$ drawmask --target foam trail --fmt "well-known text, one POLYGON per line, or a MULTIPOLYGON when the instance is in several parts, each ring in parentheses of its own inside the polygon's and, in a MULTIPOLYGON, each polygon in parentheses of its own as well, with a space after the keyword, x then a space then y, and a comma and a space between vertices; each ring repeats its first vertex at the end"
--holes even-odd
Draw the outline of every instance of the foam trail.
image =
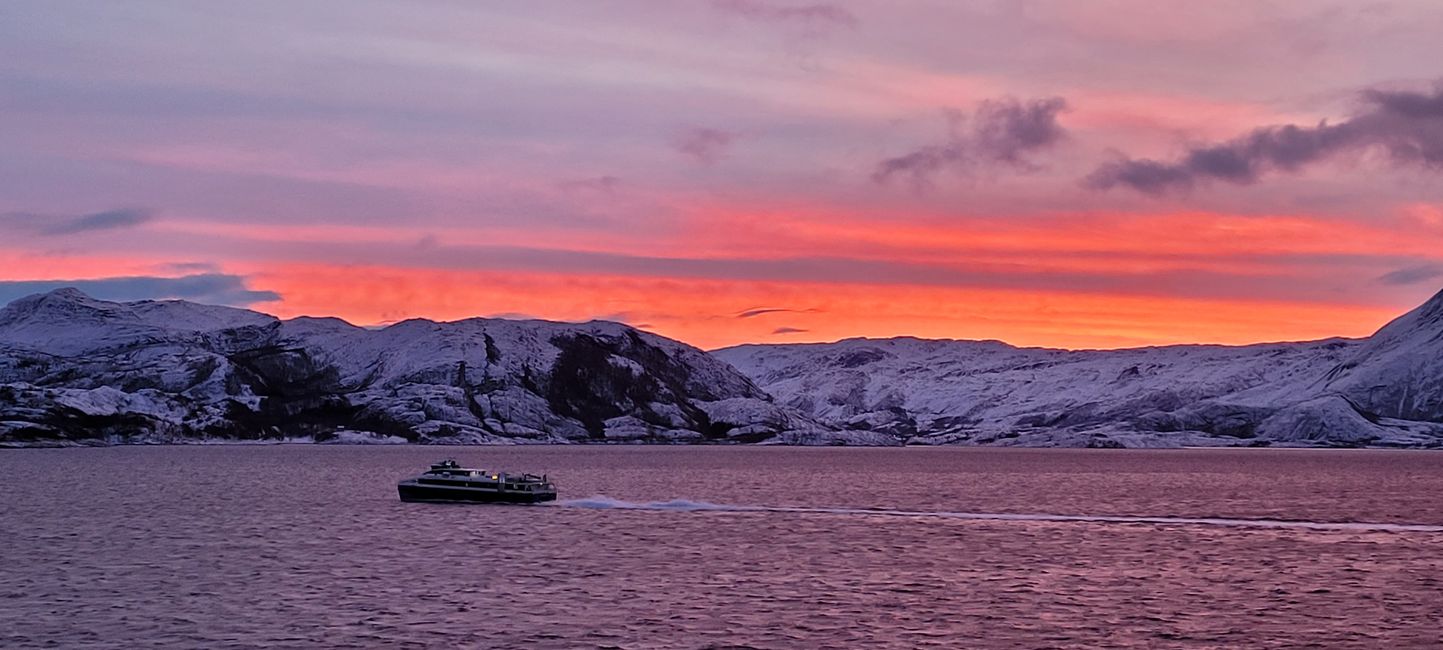
POLYGON ((619 500, 600 495, 592 497, 556 502, 555 506, 589 509, 657 510, 658 511, 715 511, 738 512, 757 512, 772 511, 785 512, 785 508, 776 508, 761 506, 748 506, 728 505, 691 501, 679 499, 662 502, 639 503, 619 500))
POLYGON ((758 512, 855 516, 881 516, 991 521, 1184 525, 1316 530, 1325 531, 1370 531, 1443 533, 1443 525, 1355 522, 1333 522, 1205 517, 1185 517, 988 513, 821 507, 732 505, 682 500, 658 502, 630 502, 599 496, 556 502, 556 506, 573 508, 692 512, 702 511, 719 512, 758 512))

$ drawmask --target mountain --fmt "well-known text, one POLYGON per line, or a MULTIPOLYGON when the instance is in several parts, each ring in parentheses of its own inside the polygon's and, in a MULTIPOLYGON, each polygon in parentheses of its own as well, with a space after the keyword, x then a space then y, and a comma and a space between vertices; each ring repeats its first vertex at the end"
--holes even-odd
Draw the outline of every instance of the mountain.
POLYGON ((1366 338, 1240 346, 1189 345, 1116 350, 1019 348, 995 341, 851 339, 829 344, 745 345, 707 353, 679 342, 611 322, 565 323, 477 318, 453 322, 410 320, 372 331, 330 317, 282 320, 252 311, 177 301, 107 302, 65 289, 18 299, 0 310, 0 445, 144 443, 273 439, 356 442, 377 441, 458 444, 525 442, 762 442, 804 444, 928 444, 1129 447, 1200 445, 1443 447, 1443 293, 1366 338))
POLYGON ((1194 345, 1099 351, 1019 348, 995 341, 922 340, 913 338, 851 339, 828 344, 744 345, 712 352, 743 372, 783 404, 836 428, 874 431, 908 444, 1055 446, 1113 446, 1246 445, 1443 447, 1443 297, 1442 293, 1367 339, 1268 344, 1237 347, 1194 345))
POLYGON ((1346 396, 1363 411, 1382 417, 1404 420, 1435 422, 1443 421, 1443 291, 1425 304, 1388 324, 1367 340, 1349 358, 1326 374, 1325 386, 1330 392, 1346 396))
POLYGON ((829 440, 838 435, 789 409, 778 406, 749 379, 701 350, 613 322, 568 323, 475 319, 446 323, 413 319, 378 330, 362 329, 336 319, 301 318, 285 321, 251 311, 177 301, 109 302, 94 299, 71 288, 19 299, 0 309, 0 445, 276 439, 458 443, 605 441, 764 441, 829 440))

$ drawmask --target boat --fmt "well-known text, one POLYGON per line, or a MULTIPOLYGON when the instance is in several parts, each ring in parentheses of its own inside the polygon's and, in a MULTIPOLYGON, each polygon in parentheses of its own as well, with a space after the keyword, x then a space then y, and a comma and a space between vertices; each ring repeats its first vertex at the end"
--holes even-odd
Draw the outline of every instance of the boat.
POLYGON ((552 501, 557 498, 557 491, 546 475, 518 474, 461 467, 455 460, 449 459, 432 465, 424 474, 398 482, 399 498, 405 502, 464 502, 518 504, 528 504, 552 501))

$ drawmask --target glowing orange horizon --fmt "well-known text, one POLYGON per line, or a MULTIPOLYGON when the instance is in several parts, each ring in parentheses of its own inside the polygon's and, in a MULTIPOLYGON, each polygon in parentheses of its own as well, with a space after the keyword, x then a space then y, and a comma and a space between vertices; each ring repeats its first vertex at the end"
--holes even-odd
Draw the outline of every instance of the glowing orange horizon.
POLYGON ((333 315, 367 326, 405 318, 521 314, 568 321, 612 317, 699 345, 898 336, 998 339, 1021 345, 1104 347, 1177 343, 1232 343, 1363 335, 1432 294, 1443 278, 1443 202, 1435 159, 1440 94, 1425 62, 1438 59, 1441 6, 1322 12, 1306 3, 1250 3, 1247 12, 1141 2, 976 6, 972 3, 892 2, 880 7, 781 9, 795 1, 608 3, 432 3, 417 12, 370 5, 334 11, 285 12, 239 4, 224 14, 173 2, 134 21, 113 7, 80 15, 49 2, 26 7, 6 59, 0 218, 0 295, 82 280, 102 297, 180 297, 256 307, 281 315, 333 315), (237 23, 284 35, 284 43, 245 37, 237 23), (1387 34, 1391 54, 1379 56, 1378 34, 1387 34))
MULTIPOLYGON (((190 220, 160 220, 145 227, 148 232, 209 242, 216 257, 232 248, 263 247, 276 259, 221 258, 215 269, 248 277, 251 288, 277 292, 283 300, 255 306, 278 316, 335 316, 366 327, 414 317, 448 320, 503 314, 562 320, 616 319, 706 348, 753 342, 818 342, 861 336, 996 339, 1023 346, 1106 348, 1189 343, 1230 344, 1365 336, 1409 306, 1393 300, 1358 300, 1372 290, 1373 277, 1338 278, 1334 259, 1388 254, 1443 261, 1443 216, 1431 205, 1407 206, 1391 219, 1368 224, 1296 215, 1249 216, 1194 212, 1155 215, 1093 214, 952 222, 932 214, 890 218, 851 211, 798 208, 780 212, 704 205, 669 232, 629 237, 513 228, 430 229, 424 233, 402 227, 329 224, 250 226, 190 220), (641 273, 605 269, 488 268, 492 250, 536 246, 540 241, 555 255, 643 260, 656 249, 683 261, 722 262, 721 270, 641 273), (787 277, 789 265, 751 279, 726 275, 750 265, 801 260, 825 254, 835 267, 864 269, 847 278, 787 277), (409 250, 410 261, 355 264, 297 259, 310 251, 350 245, 409 250), (1179 291, 1175 278, 1209 274, 1218 285, 1179 291), (443 250, 477 268, 448 268, 430 259, 443 250), (1308 282, 1351 283, 1348 296, 1309 288, 1308 282), (869 265, 898 277, 870 277, 869 265)), ((130 254, 79 256, 0 247, 0 280, 68 280, 133 275, 181 275, 142 246, 130 254)))
POLYGON ((285 295, 285 301, 257 306, 284 319, 299 316, 336 316, 366 326, 413 318, 452 320, 491 315, 577 321, 608 317, 706 349, 745 343, 827 342, 846 338, 910 336, 945 339, 999 339, 1014 345, 1072 348, 1113 348, 1190 343, 1229 344, 1367 336, 1399 313, 1386 308, 1273 301, 1233 301, 979 289, 734 281, 423 270, 350 266, 342 267, 295 266, 256 272, 265 285, 285 295))

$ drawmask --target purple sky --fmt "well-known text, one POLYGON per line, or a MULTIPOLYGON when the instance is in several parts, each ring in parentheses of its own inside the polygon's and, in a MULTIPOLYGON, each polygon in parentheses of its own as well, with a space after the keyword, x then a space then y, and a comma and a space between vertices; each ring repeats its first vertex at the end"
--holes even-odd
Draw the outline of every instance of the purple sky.
POLYGON ((1443 6, 1435 2, 787 2, 779 0, 611 1, 86 2, 9 0, 0 11, 0 300, 66 282, 109 297, 179 297, 246 305, 281 315, 335 314, 366 325, 413 316, 527 315, 561 319, 616 318, 701 345, 913 334, 1071 346, 1111 346, 1189 341, 1231 342, 1364 334, 1443 287, 1443 6))

